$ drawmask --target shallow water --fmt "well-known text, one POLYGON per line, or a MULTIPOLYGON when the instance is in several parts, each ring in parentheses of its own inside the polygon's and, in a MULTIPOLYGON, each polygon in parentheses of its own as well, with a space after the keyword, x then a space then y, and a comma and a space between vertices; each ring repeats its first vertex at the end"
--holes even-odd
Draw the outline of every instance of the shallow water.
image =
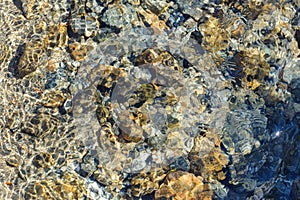
POLYGON ((0 113, 0 199, 298 199, 300 195, 299 188, 299 164, 300 76, 299 51, 300 41, 299 6, 298 2, 246 1, 242 4, 225 1, 131 1, 97 1, 93 0, 77 1, 18 1, 0 0, 0 113))

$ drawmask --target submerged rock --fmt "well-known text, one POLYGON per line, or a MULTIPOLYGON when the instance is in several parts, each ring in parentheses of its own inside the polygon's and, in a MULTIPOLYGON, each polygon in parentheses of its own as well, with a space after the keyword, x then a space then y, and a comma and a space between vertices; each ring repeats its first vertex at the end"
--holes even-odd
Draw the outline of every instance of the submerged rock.
POLYGON ((168 174, 165 180, 165 181, 155 193, 155 199, 162 199, 166 198, 179 199, 212 199, 212 192, 208 184, 204 183, 202 177, 186 172, 180 171, 176 171, 178 172, 172 172, 168 174))

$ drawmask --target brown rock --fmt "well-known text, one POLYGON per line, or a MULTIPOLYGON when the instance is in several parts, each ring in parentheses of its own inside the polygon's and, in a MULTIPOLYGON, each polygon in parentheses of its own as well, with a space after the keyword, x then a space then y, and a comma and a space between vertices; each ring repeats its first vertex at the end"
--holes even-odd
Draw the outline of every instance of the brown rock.
POLYGON ((199 176, 197 177, 193 174, 186 172, 180 171, 176 171, 178 172, 171 172, 167 177, 163 184, 160 187, 155 193, 155 199, 174 199, 178 200, 181 199, 198 200, 200 199, 205 200, 203 199, 208 200, 212 199, 212 197, 213 193, 208 184, 207 184, 203 182, 203 178, 199 176))
POLYGON ((166 174, 163 173, 163 170, 157 170, 147 173, 141 173, 134 177, 133 178, 131 181, 132 186, 132 193, 133 195, 138 197, 142 195, 150 194, 151 193, 159 188, 159 182, 163 180, 165 178, 166 174))
POLYGON ((80 44, 76 42, 74 43, 69 44, 69 48, 71 52, 71 54, 75 60, 80 61, 84 60, 87 54, 87 50, 86 46, 80 44))
POLYGON ((207 179, 212 178, 218 180, 223 180, 226 178, 225 174, 222 169, 227 165, 229 161, 227 156, 222 152, 220 147, 221 141, 217 134, 207 132, 205 136, 200 136, 194 139, 194 146, 192 150, 189 155, 191 167, 191 171, 197 175, 201 175, 203 178, 207 179))
POLYGON ((46 44, 48 48, 63 47, 66 45, 68 39, 67 30, 67 25, 62 23, 62 24, 57 25, 49 26, 47 30, 47 34, 45 40, 45 44, 46 44))
POLYGON ((53 108, 58 107, 62 105, 66 99, 66 96, 62 91, 58 90, 52 90, 50 91, 46 90, 43 94, 42 101, 42 105, 46 107, 50 107, 53 108))

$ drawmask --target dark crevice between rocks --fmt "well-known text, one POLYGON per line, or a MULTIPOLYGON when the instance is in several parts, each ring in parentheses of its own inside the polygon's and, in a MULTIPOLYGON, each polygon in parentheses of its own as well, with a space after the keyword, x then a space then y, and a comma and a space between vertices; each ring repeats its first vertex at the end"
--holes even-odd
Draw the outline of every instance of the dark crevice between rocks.
POLYGON ((26 15, 23 9, 22 2, 21 0, 13 0, 13 2, 17 8, 21 11, 23 16, 26 17, 26 15))
POLYGON ((295 35, 294 36, 297 42, 299 50, 300 48, 300 30, 296 30, 295 35))
POLYGON ((14 56, 10 62, 8 66, 8 71, 12 73, 14 77, 20 78, 20 75, 18 67, 19 63, 21 58, 24 53, 26 45, 24 42, 23 44, 19 45, 16 51, 14 56))
POLYGON ((94 42, 100 42, 104 39, 111 35, 112 34, 119 34, 121 32, 121 28, 120 28, 107 24, 104 22, 99 18, 98 20, 100 24, 100 27, 99 27, 101 31, 96 34, 97 35, 92 38, 94 42))
POLYGON ((67 31, 69 38, 78 39, 80 38, 80 34, 76 33, 73 31, 70 23, 68 23, 67 26, 67 31))

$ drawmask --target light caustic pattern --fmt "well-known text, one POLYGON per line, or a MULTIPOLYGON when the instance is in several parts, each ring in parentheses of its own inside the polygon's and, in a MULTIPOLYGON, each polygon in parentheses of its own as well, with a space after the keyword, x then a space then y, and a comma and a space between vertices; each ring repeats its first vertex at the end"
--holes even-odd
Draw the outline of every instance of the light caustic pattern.
POLYGON ((73 99, 74 116, 77 126, 78 136, 88 148, 98 151, 96 156, 102 166, 115 171, 121 171, 127 173, 137 173, 168 165, 180 157, 186 157, 193 146, 195 139, 205 126, 220 131, 225 119, 224 110, 227 110, 227 100, 228 92, 225 88, 223 76, 215 67, 212 60, 199 44, 187 35, 183 36, 176 32, 168 33, 164 32, 157 34, 150 29, 138 28, 129 31, 125 31, 120 34, 102 41, 87 57, 80 66, 77 79, 82 85, 73 99), (108 96, 99 93, 99 87, 104 82, 111 86, 108 96), (131 63, 128 58, 131 53, 138 54, 144 61, 131 63), (179 58, 189 63, 189 67, 183 68, 174 57, 179 58), (111 119, 109 123, 105 120, 109 115, 111 119), (110 74, 115 74, 114 78, 110 74))

